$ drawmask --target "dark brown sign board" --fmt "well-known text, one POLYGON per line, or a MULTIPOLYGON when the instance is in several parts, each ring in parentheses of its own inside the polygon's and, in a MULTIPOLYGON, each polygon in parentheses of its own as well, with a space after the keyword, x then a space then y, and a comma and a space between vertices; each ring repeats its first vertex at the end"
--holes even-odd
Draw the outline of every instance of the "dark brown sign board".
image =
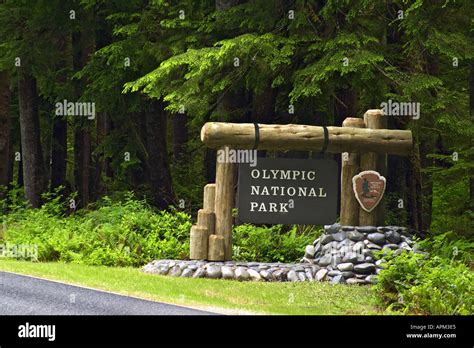
POLYGON ((324 224, 333 224, 337 217, 338 179, 339 173, 337 163, 333 160, 323 159, 258 158, 256 166, 253 167, 246 163, 239 164, 238 195, 238 223, 247 223, 290 224, 305 224, 309 225, 324 224))

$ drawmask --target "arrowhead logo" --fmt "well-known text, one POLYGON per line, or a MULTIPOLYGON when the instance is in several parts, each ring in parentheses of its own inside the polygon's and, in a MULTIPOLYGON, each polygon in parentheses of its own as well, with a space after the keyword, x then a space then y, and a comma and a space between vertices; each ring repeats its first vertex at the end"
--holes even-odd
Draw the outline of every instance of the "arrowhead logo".
POLYGON ((386 179, 377 172, 375 171, 363 171, 356 175, 352 178, 353 186, 354 193, 356 198, 360 205, 365 211, 370 212, 378 205, 382 198, 385 190, 386 184, 386 179))

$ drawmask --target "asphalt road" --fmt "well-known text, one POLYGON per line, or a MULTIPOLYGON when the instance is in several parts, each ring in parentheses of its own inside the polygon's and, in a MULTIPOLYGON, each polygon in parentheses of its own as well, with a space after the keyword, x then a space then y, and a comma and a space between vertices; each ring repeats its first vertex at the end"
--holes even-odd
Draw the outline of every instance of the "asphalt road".
POLYGON ((0 315, 208 315, 213 313, 157 302, 144 300, 81 287, 4 272, 0 272, 0 315))

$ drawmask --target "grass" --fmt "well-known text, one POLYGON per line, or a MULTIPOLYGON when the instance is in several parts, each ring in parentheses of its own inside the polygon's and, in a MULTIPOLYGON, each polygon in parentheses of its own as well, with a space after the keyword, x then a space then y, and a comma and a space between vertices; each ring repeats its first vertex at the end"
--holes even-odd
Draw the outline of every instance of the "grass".
POLYGON ((242 314, 322 315, 341 315, 382 314, 368 286, 331 285, 327 283, 311 282, 286 283, 244 282, 224 280, 177 278, 146 274, 135 268, 122 268, 59 263, 42 263, 2 259, 0 263, 0 270, 39 277, 147 299, 213 311, 221 313, 242 314))

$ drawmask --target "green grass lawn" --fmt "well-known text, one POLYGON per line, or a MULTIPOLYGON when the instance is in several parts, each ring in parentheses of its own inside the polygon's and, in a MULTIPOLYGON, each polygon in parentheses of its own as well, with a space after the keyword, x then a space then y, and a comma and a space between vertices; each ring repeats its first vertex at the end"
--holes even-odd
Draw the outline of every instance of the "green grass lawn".
POLYGON ((213 311, 221 313, 252 314, 330 315, 382 314, 375 304, 375 299, 368 286, 331 285, 327 283, 311 282, 286 283, 242 282, 225 280, 178 278, 146 274, 135 268, 116 268, 101 266, 89 266, 77 264, 51 263, 37 263, 3 259, 0 263, 0 270, 35 276, 67 283, 89 287, 147 299, 213 311))

